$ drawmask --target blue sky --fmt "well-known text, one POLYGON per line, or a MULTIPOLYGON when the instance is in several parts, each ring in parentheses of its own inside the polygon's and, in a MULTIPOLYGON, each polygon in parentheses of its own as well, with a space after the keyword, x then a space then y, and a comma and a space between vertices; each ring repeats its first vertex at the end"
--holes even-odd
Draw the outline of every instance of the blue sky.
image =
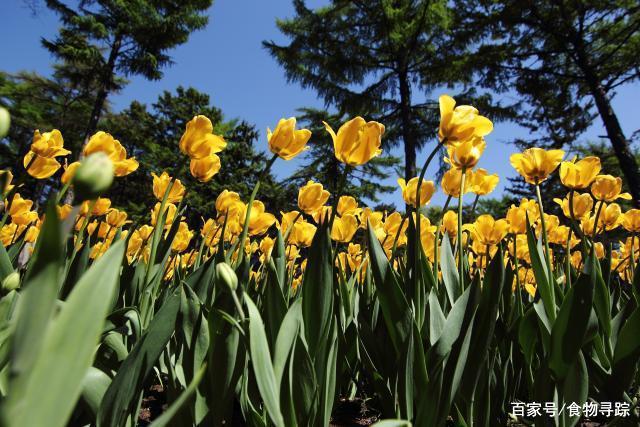
MULTIPOLYGON (((179 85, 190 86, 209 94, 214 105, 221 108, 227 118, 241 118, 256 125, 262 135, 256 146, 266 149, 266 127, 273 128, 280 118, 296 115, 296 108, 305 106, 324 107, 313 90, 303 89, 296 83, 288 84, 283 71, 261 46, 262 40, 287 41, 276 28, 275 19, 293 16, 291 0, 216 0, 209 12, 211 18, 207 28, 193 34, 187 43, 170 52, 175 64, 164 70, 164 78, 158 81, 147 81, 141 78, 133 78, 123 92, 110 98, 114 110, 120 110, 136 99, 149 104, 164 90, 173 90, 179 85)), ((36 16, 19 0, 3 0, 0 5, 0 16, 4 17, 0 32, 2 46, 0 70, 12 72, 29 69, 46 75, 50 72, 53 59, 40 45, 40 38, 55 36, 59 25, 55 15, 48 11, 41 0, 36 16)), ((519 136, 527 135, 525 130, 511 123, 496 123, 494 131, 487 139, 488 145, 479 166, 500 174, 501 181, 494 195, 499 195, 507 182, 506 177, 515 175, 507 158, 516 149, 505 142, 519 136)), ((620 88, 613 104, 626 135, 630 136, 640 125, 640 116, 637 101, 640 96, 640 84, 636 83, 620 88)), ((273 167, 277 175, 284 179, 297 167, 296 159, 289 162, 278 160, 273 167)), ((583 139, 594 139, 605 133, 598 118, 583 139)), ((383 201, 403 205, 399 189, 392 194, 383 196, 383 201)), ((440 191, 433 199, 432 204, 442 204, 445 198, 440 191)), ((311 0, 307 3, 312 7, 324 4, 324 0, 311 0)), ((392 176, 386 181, 394 186, 396 177, 392 176)), ((421 153, 418 158, 420 164, 428 153, 421 153)))

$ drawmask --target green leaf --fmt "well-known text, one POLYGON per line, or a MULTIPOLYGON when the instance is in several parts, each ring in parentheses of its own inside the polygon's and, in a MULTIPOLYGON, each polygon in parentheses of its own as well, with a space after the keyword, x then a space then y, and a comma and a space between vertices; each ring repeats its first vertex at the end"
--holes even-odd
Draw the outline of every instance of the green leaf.
POLYGON ((137 403, 137 397, 141 391, 144 383, 165 348, 166 344, 173 334, 181 303, 180 289, 178 289, 167 298, 162 306, 150 323, 146 332, 136 344, 122 364, 111 384, 105 394, 98 415, 97 426, 117 426, 121 425, 137 403))
POLYGON ((275 346, 274 357, 274 371, 276 378, 276 383, 281 384, 282 378, 285 368, 287 360, 295 342, 299 331, 302 320, 301 300, 297 299, 289 309, 283 320, 278 333, 275 346))
POLYGON ((372 427, 412 427, 412 423, 408 421, 404 420, 396 419, 386 419, 388 420, 383 420, 379 421, 372 425, 372 427))
POLYGON ((441 269, 443 281, 446 289, 450 304, 453 305, 459 297, 461 293, 459 275, 456 263, 449 240, 447 233, 444 233, 441 246, 441 269))
POLYGON ((111 382, 111 378, 101 370, 91 366, 87 371, 82 383, 82 398, 94 417, 96 417, 103 397, 111 382))
POLYGON ((14 269, 10 258, 4 246, 0 244, 0 283, 10 274, 14 271, 14 269))
MULTIPOLYGON (((592 308, 595 284, 595 271, 591 269, 582 273, 572 288, 568 291, 552 328, 549 366, 558 379, 564 379, 570 366, 573 365, 583 344, 592 308)), ((593 265, 595 261, 593 250, 586 263, 593 265)))
POLYGON ((529 252, 531 260, 531 264, 536 282, 537 288, 543 302, 546 313, 549 319, 554 320, 556 316, 555 298, 549 272, 548 272, 544 254, 541 246, 537 243, 535 235, 527 216, 526 232, 529 252))
POLYGON ((25 389, 12 389, 11 391, 19 396, 19 404, 8 406, 10 425, 22 426, 31 425, 65 426, 76 402, 82 391, 82 384, 87 371, 91 365, 111 299, 118 282, 120 267, 124 253, 124 242, 120 241, 113 245, 82 277, 76 285, 58 314, 53 320, 44 339, 42 347, 30 373, 25 389), (57 390, 52 395, 51 390, 57 390))
POLYGON ((249 346, 251 357, 251 362, 255 375, 257 385, 268 413, 274 424, 279 427, 284 426, 284 422, 280 408, 279 388, 277 384, 263 322, 259 312, 252 300, 245 293, 244 298, 248 309, 249 323, 249 346))

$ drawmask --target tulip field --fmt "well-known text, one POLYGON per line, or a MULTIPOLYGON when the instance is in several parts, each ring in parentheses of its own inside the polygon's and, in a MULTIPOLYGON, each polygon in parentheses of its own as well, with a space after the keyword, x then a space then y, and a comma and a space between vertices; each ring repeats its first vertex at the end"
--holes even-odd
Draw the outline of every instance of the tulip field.
MULTIPOLYGON (((187 187, 168 170, 148 176, 148 191, 157 198, 144 223, 135 223, 104 195, 114 182, 136 172, 139 163, 106 128, 89 137, 79 154, 65 149, 64 136, 58 129, 37 129, 20 169, 0 171, 0 427, 50 426, 326 426, 330 425, 425 426, 639 426, 640 373, 640 209, 632 209, 620 177, 610 175, 597 156, 572 157, 561 150, 534 148, 510 155, 510 163, 537 197, 522 199, 499 216, 474 215, 467 221, 470 203, 494 190, 500 177, 476 166, 490 141, 494 123, 471 105, 459 105, 447 95, 439 98, 440 123, 417 177, 397 180, 405 205, 392 212, 374 210, 345 192, 331 195, 320 182, 310 181, 299 189, 296 211, 270 213, 260 199, 260 180, 247 198, 228 190, 208 195, 216 204, 197 228, 185 220, 187 187), (42 180, 55 180, 57 187, 43 204, 22 197, 20 192, 42 180), (542 198, 540 183, 559 176, 564 198, 542 198), (441 215, 428 217, 426 208, 438 190, 448 198, 441 215), (425 171, 445 151, 446 171, 439 183, 425 171), (143 420, 152 388, 163 397, 161 408, 143 420)), ((350 171, 361 167, 382 152, 385 124, 356 117, 344 123, 324 123, 337 159, 350 171)), ((194 178, 204 183, 216 179, 225 166, 217 155, 228 145, 204 115, 190 119, 178 144, 194 178)), ((313 134, 291 118, 280 120, 263 145, 272 155, 263 165, 263 174, 303 152, 313 134)))

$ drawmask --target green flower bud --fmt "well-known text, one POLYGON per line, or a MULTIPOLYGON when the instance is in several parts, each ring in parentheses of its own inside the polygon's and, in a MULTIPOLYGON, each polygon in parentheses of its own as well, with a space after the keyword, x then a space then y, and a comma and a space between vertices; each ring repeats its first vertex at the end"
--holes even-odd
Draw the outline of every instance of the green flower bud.
POLYGON ((10 126, 10 115, 8 111, 4 108, 0 106, 0 139, 5 137, 8 133, 10 126))
POLYGON ((226 284, 232 292, 237 290, 238 284, 238 279, 236 274, 232 267, 228 264, 224 262, 216 264, 216 280, 220 283, 226 284))
POLYGON ((20 277, 19 273, 14 271, 15 272, 10 273, 2 282, 2 289, 7 292, 9 292, 16 289, 20 287, 20 277))
POLYGON ((75 194, 79 202, 87 200, 95 199, 104 193, 111 186, 114 176, 114 167, 112 162, 105 153, 99 152, 91 155, 84 159, 76 171, 72 181, 75 194))

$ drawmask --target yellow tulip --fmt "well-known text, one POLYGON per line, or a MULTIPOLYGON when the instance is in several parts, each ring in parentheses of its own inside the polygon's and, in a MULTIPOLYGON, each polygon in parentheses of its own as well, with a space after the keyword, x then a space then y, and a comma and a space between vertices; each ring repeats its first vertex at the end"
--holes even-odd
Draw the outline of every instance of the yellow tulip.
POLYGON ((640 232, 640 209, 631 209, 623 214, 621 222, 622 226, 629 232, 636 233, 640 232))
POLYGON ((358 228, 357 220, 354 215, 348 214, 341 217, 336 217, 333 224, 331 232, 331 238, 335 241, 339 242, 346 243, 350 242, 358 228))
MULTIPOLYGON (((164 208, 164 212, 166 212, 165 227, 166 228, 170 227, 174 220, 176 216, 177 212, 177 206, 171 203, 166 203, 164 208)), ((151 214, 152 218, 151 224, 155 226, 159 217, 160 210, 161 204, 159 201, 154 207, 151 214)))
POLYGON ((190 242, 192 238, 194 233, 190 230, 185 222, 180 222, 178 228, 178 229, 171 246, 172 250, 179 253, 183 252, 187 249, 190 242))
POLYGON ((294 224, 293 229, 291 235, 291 243, 292 243, 299 247, 308 247, 311 245, 312 241, 317 229, 314 225, 303 220, 299 220, 294 224))
POLYGON ((26 154, 23 160, 23 164, 28 174, 37 179, 45 179, 50 177, 57 172, 62 165, 54 158, 41 157, 30 151, 30 152, 26 154))
POLYGON ((41 224, 39 220, 35 225, 30 226, 25 234, 25 236, 24 241, 30 243, 35 243, 39 235, 40 231, 41 224))
MULTIPOLYGON (((462 172, 460 169, 452 168, 444 173, 441 184, 444 193, 451 196, 455 198, 459 198, 460 194, 460 187, 462 176, 462 172)), ((471 171, 467 171, 465 179, 465 183, 463 193, 469 192, 470 182, 473 179, 469 176, 471 175, 471 171)))
MULTIPOLYGON (((166 172, 164 172, 159 176, 152 172, 153 182, 153 193, 157 200, 161 201, 163 200, 172 179, 166 172)), ((185 188, 179 179, 174 179, 170 190, 167 196, 167 203, 177 203, 181 201, 185 193, 185 188)))
POLYGON ((449 144, 447 149, 448 153, 448 157, 444 160, 453 167, 460 169, 472 169, 478 162, 486 147, 486 143, 483 137, 475 137, 456 143, 449 144))
POLYGON ((476 108, 466 105, 455 106, 456 102, 453 98, 447 95, 443 95, 439 97, 440 117, 440 122, 438 136, 441 142, 445 140, 449 143, 453 143, 465 141, 477 137, 483 137, 489 134, 493 129, 493 125, 491 121, 485 117, 481 116, 476 108))
POLYGON ((304 213, 311 214, 321 209, 324 204, 329 200, 330 193, 323 188, 322 184, 310 180, 306 185, 300 188, 298 196, 298 206, 304 213))
POLYGON ((450 241, 452 241, 457 238, 458 222, 458 217, 456 211, 449 210, 443 215, 442 224, 442 231, 447 233, 449 237, 450 241))
POLYGON ((311 132, 307 129, 296 130, 296 119, 292 117, 288 119, 280 119, 273 133, 268 127, 267 132, 268 143, 270 151, 285 160, 290 160, 306 149, 306 145, 311 136, 311 132))
POLYGON ((301 220, 300 213, 296 210, 288 212, 281 212, 282 218, 280 224, 276 223, 276 226, 279 227, 283 236, 287 233, 294 222, 295 221, 301 220))
MULTIPOLYGON (((622 219, 623 219, 622 215, 621 208, 617 203, 612 203, 607 205, 605 204, 601 210, 600 216, 598 218, 598 230, 605 231, 609 231, 614 229, 621 225, 622 219)), ((596 213, 598 210, 600 206, 596 205, 596 213)))
POLYGON ((107 224, 108 224, 112 227, 117 228, 121 227, 127 223, 127 218, 128 216, 126 212, 114 208, 109 210, 107 214, 105 219, 107 224))
MULTIPOLYGON (((403 178, 399 178, 397 181, 402 191, 402 195, 405 202, 406 203, 411 206, 416 207, 417 195, 418 177, 412 177, 407 184, 403 178)), ((435 191, 435 185, 433 181, 429 181, 423 180, 420 187, 420 195, 419 199, 420 206, 427 204, 431 199, 435 191)))
POLYGON ((402 216, 399 212, 395 212, 389 215, 388 215, 384 222, 383 228, 387 235, 388 236, 387 243, 392 244, 395 237, 400 229, 402 223, 402 228, 400 232, 400 236, 404 236, 408 227, 408 221, 402 221, 402 216))
POLYGON ((38 129, 34 133, 33 141, 31 146, 30 151, 41 157, 50 158, 54 158, 60 156, 65 156, 71 153, 69 150, 63 148, 63 138, 61 132, 55 129, 50 132, 46 132, 41 135, 38 129))
POLYGON ((614 177, 610 175, 598 175, 593 182, 591 186, 591 192, 596 200, 611 202, 621 198, 621 199, 630 200, 632 196, 628 193, 621 193, 622 187, 622 179, 619 177, 614 177))
POLYGON ((38 220, 38 213, 34 211, 24 211, 19 213, 18 213, 11 216, 11 221, 15 224, 21 226, 25 226, 30 224, 38 220))
POLYGON ((487 214, 478 216, 478 217, 473 224, 469 224, 468 228, 471 232, 473 239, 478 241, 484 245, 497 245, 507 234, 509 230, 509 223, 504 219, 495 220, 491 215, 485 215, 487 214))
POLYGON ((220 158, 215 153, 200 159, 190 159, 190 171, 193 177, 199 181, 205 183, 209 181, 219 172, 221 165, 220 158))
POLYGON ((77 162, 73 162, 64 168, 64 172, 61 177, 61 182, 66 185, 66 184, 70 183, 74 176, 76 171, 81 164, 79 161, 75 161, 77 162))
POLYGON ((338 202, 337 209, 337 214, 341 216, 346 214, 359 215, 362 209, 358 208, 358 203, 354 197, 350 196, 341 196, 338 202))
MULTIPOLYGON (((248 233, 252 236, 264 234, 276 221, 275 215, 265 212, 265 207, 263 203, 255 200, 252 205, 249 220, 248 233)), ((243 222, 246 217, 246 210, 240 211, 240 217, 243 222)))
POLYGON ((133 172, 138 169, 139 164, 135 158, 127 158, 127 152, 120 142, 111 135, 102 131, 99 131, 91 137, 83 150, 84 157, 87 157, 93 153, 102 152, 106 154, 113 163, 114 169, 114 175, 118 177, 123 177, 133 172))
MULTIPOLYGON (((111 207, 111 203, 110 199, 106 198, 99 198, 94 201, 93 208, 91 212, 91 216, 101 216, 106 214, 111 207)), ((92 201, 86 201, 82 203, 79 213, 82 216, 86 216, 89 212, 89 206, 92 201)))
POLYGON ((13 179, 13 175, 11 171, 7 170, 3 170, 5 171, 0 171, 0 196, 5 196, 15 187, 11 183, 13 179))
MULTIPOLYGON (((575 219, 579 220, 590 213, 592 209, 593 205, 593 200, 590 194, 577 194, 577 193, 573 195, 573 214, 575 215, 575 219)), ((571 219, 570 198, 568 194, 566 197, 562 199, 554 198, 554 202, 561 206, 564 216, 571 219)))
POLYGON ((494 190, 497 185, 499 181, 499 176, 496 174, 489 175, 485 169, 479 168, 473 174, 470 178, 470 191, 474 193, 479 196, 490 194, 494 190))
POLYGON ((337 135, 334 131, 326 122, 323 122, 326 129, 331 136, 334 144, 335 157, 340 161, 351 166, 355 166, 364 164, 381 153, 381 138, 385 130, 384 125, 374 121, 366 122, 363 118, 358 116, 342 125, 339 129, 337 135))
POLYGON ((226 147, 226 143, 222 136, 213 134, 213 126, 211 122, 206 116, 198 115, 187 123, 185 132, 181 138, 179 145, 180 150, 192 159, 201 159, 221 151, 226 147))
POLYGON ((576 162, 576 157, 569 161, 562 162, 560 166, 560 179, 564 186, 575 190, 584 189, 588 187, 599 173, 601 169, 601 163, 599 158, 594 156, 590 156, 576 162))
POLYGON ((241 209, 244 205, 242 202, 238 193, 224 189, 218 196, 215 203, 215 207, 217 212, 219 216, 225 216, 227 212, 232 213, 236 212, 241 209))
POLYGON ((374 211, 370 208, 367 207, 362 210, 360 217, 361 225, 360 223, 361 228, 366 229, 368 222, 375 229, 381 227, 383 223, 383 218, 384 216, 382 212, 374 211))
POLYGON ((510 163, 523 178, 530 184, 538 184, 547 179, 550 174, 558 167, 564 155, 564 150, 546 150, 539 148, 530 148, 521 153, 512 154, 510 158, 510 163))

